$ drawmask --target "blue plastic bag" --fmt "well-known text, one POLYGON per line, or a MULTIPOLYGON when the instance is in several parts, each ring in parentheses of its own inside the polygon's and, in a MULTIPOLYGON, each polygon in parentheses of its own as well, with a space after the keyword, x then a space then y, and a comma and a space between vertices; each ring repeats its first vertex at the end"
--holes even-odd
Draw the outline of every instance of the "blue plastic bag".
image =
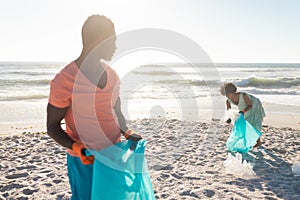
POLYGON ((234 152, 246 153, 255 145, 258 138, 262 135, 261 132, 254 128, 250 123, 246 121, 243 114, 240 114, 238 118, 235 122, 232 132, 226 143, 226 146, 229 151, 234 152))
POLYGON ((92 195, 92 200, 154 200, 155 198, 150 177, 148 173, 146 162, 144 154, 146 143, 145 139, 138 142, 134 142, 127 140, 128 141, 121 142, 100 151, 90 151, 95 157, 93 172, 92 195), (132 145, 135 145, 134 150, 131 150, 132 145))

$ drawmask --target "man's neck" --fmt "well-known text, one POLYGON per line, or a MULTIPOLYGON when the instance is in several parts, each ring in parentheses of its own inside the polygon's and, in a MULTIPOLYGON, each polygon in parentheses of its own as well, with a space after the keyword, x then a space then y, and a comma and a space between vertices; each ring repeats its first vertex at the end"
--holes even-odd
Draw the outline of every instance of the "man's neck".
POLYGON ((79 57, 74 61, 78 67, 79 69, 81 66, 81 65, 86 57, 87 57, 88 53, 85 51, 83 49, 79 57))
POLYGON ((101 80, 104 72, 105 74, 105 70, 100 61, 100 59, 98 56, 90 54, 90 51, 85 51, 83 48, 83 50, 78 58, 74 61, 82 73, 93 83, 101 88, 103 88, 106 84, 106 73, 103 82, 105 83, 99 82, 101 76, 101 80), (87 60, 84 59, 88 58, 87 59, 87 60), (99 85, 100 83, 100 87, 99 85))

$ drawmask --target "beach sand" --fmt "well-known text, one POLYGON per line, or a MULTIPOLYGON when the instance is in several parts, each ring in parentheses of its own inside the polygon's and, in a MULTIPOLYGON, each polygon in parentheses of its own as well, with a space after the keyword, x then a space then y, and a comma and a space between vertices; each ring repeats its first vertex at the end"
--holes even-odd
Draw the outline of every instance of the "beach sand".
MULTIPOLYGON (((47 101, 40 101, 38 102, 0 102, 0 109, 2 112, 0 116, 0 136, 16 134, 24 132, 46 132, 46 113, 47 101)), ((171 106, 167 107, 161 107, 167 111, 165 112, 159 109, 155 112, 150 111, 146 112, 145 108, 139 108, 135 106, 129 107, 130 112, 129 116, 125 116, 126 118, 131 120, 147 118, 157 118, 160 116, 161 118, 185 120, 196 120, 201 122, 210 123, 211 118, 221 119, 224 114, 224 110, 216 110, 217 116, 213 116, 212 111, 211 98, 201 98, 198 102, 198 108, 196 109, 188 104, 181 105, 182 107, 171 106)), ((300 130, 300 106, 268 103, 263 103, 267 115, 263 123, 278 128, 287 127, 300 130)), ((225 107, 224 99, 219 99, 225 107)), ((238 113, 238 112, 234 106, 233 109, 238 113)))
MULTIPOLYGON (((224 162, 228 157, 225 143, 231 131, 231 125, 223 125, 217 120, 210 123, 183 121, 175 119, 142 119, 128 122, 130 128, 142 133, 147 142, 146 154, 150 175, 157 199, 258 199, 300 199, 300 176, 295 176, 291 169, 293 163, 300 161, 300 129, 283 127, 264 126, 262 139, 263 143, 262 148, 253 150, 244 158, 254 165, 253 170, 255 175, 249 178, 238 175, 229 174, 224 167, 224 162)), ((70 199, 71 194, 67 174, 65 149, 56 144, 47 134, 25 132, 20 134, 1 136, 0 151, 0 199, 70 199)))

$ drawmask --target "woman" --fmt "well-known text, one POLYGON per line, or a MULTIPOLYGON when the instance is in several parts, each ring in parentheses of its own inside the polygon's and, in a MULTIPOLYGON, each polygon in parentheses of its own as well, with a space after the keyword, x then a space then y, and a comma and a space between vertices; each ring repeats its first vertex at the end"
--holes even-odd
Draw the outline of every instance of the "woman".
MULTIPOLYGON (((221 90, 221 94, 227 97, 226 103, 227 109, 227 110, 231 109, 231 104, 232 104, 238 107, 239 111, 243 113, 246 120, 255 128, 259 131, 261 132, 262 128, 262 123, 263 119, 266 115, 263 107, 261 101, 257 98, 251 95, 244 92, 237 92, 237 87, 232 83, 226 83, 222 86, 221 90)), ((254 147, 260 146, 262 142, 258 139, 256 144, 254 147)))

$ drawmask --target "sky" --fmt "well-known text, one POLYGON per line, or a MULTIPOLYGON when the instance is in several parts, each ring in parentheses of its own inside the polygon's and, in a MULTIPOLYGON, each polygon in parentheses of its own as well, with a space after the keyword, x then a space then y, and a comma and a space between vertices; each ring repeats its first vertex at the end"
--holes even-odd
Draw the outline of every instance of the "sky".
MULTIPOLYGON (((0 27, 1 31, 0 44, 0 61, 29 61, 66 62, 76 59, 81 51, 81 28, 86 18, 92 14, 104 14, 114 22, 117 34, 142 28, 159 28, 171 30, 180 33, 193 40, 203 48, 214 62, 222 62, 287 63, 300 62, 300 1, 296 0, 118 0, 8 0, 0 0, 0 27)), ((139 55, 131 57, 137 59, 146 59, 139 55)), ((169 57, 162 53, 160 57, 169 57)))

